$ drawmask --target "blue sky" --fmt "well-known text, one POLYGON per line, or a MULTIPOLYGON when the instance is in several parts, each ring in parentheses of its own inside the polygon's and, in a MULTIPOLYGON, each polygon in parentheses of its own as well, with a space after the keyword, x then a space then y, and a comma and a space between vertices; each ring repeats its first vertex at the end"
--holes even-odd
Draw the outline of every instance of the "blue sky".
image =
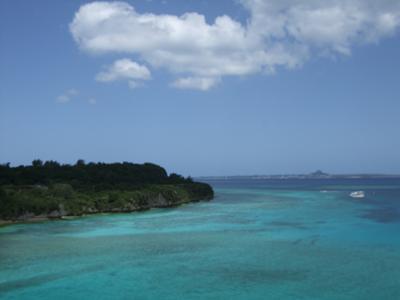
POLYGON ((91 3, 87 1, 33 1, 5 0, 0 2, 0 161, 26 165, 36 158, 72 163, 79 159, 108 162, 123 161, 159 163, 171 171, 193 176, 212 175, 306 173, 319 169, 334 173, 377 172, 382 173, 400 173, 400 41, 399 37, 400 5, 390 0, 377 4, 370 0, 332 1, 335 6, 327 6, 325 1, 297 1, 298 6, 277 0, 265 1, 250 0, 236 1, 136 1, 91 3))

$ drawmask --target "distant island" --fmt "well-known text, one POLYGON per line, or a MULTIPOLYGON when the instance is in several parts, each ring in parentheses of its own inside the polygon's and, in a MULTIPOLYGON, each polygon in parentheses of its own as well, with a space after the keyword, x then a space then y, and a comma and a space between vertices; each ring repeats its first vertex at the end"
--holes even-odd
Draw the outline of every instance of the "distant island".
POLYGON ((371 178, 375 179, 382 178, 394 178, 399 179, 400 175, 390 174, 332 174, 326 173, 320 170, 307 174, 291 174, 269 175, 244 175, 222 176, 208 176, 198 177, 198 179, 203 180, 238 180, 243 179, 252 180, 267 180, 269 179, 274 180, 297 179, 366 179, 371 178))
POLYGON ((183 176, 173 173, 168 175, 165 169, 153 163, 135 164, 127 162, 110 164, 102 163, 86 163, 79 159, 75 165, 61 164, 55 161, 49 161, 33 160, 32 165, 12 167, 8 164, 0 165, 0 224, 14 222, 56 219, 99 213, 124 212, 130 212, 150 209, 171 207, 190 202, 213 199, 214 194, 213 189, 207 183, 194 182, 191 177, 184 178, 183 176))

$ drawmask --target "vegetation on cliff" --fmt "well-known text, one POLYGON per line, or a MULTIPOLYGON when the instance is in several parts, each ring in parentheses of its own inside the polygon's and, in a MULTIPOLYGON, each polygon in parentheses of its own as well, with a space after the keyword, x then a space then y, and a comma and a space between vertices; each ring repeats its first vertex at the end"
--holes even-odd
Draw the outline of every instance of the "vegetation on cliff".
POLYGON ((152 163, 136 164, 126 162, 109 164, 101 163, 86 163, 81 159, 74 165, 62 165, 54 161, 43 162, 39 160, 34 160, 31 166, 10 167, 8 164, 0 166, 0 219, 6 219, 11 220, 28 218, 33 216, 56 217, 102 212, 118 212, 142 210, 154 207, 169 207, 192 201, 206 200, 213 198, 213 190, 208 184, 195 182, 189 177, 185 178, 176 174, 169 174, 161 167, 152 163))

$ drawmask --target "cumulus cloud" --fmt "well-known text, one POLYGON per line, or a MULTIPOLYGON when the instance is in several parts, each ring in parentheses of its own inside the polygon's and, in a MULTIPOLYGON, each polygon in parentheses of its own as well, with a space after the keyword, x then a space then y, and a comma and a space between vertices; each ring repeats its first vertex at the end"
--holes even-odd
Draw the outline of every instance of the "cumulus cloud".
POLYGON ((105 70, 96 75, 96 80, 102 82, 110 82, 120 80, 128 80, 130 86, 138 86, 137 80, 148 80, 151 78, 151 74, 149 70, 146 66, 141 65, 129 59, 121 59, 116 61, 110 66, 108 66, 105 70))
POLYGON ((346 54, 350 54, 352 45, 375 42, 382 38, 394 34, 400 24, 400 2, 396 0, 333 0, 329 1, 323 0, 274 0, 270 1, 258 0, 241 0, 244 6, 250 11, 251 19, 248 27, 250 32, 263 38, 268 42, 274 42, 279 41, 292 44, 297 43, 305 46, 311 52, 319 51, 346 54))
MULTIPOLYGON (((352 47, 362 44, 376 42, 385 37, 395 34, 400 24, 400 2, 396 0, 267 0, 239 0, 249 14, 249 20, 243 24, 226 15, 219 16, 211 23, 207 23, 204 16, 195 12, 186 13, 180 16, 164 14, 139 13, 130 4, 123 2, 93 2, 81 6, 70 25, 70 30, 76 42, 82 50, 92 54, 113 53, 121 53, 133 55, 153 68, 164 68, 179 78, 171 84, 178 88, 191 88, 206 90, 214 86, 223 76, 241 76, 250 74, 274 72, 278 68, 296 68, 305 63, 310 57, 323 54, 338 55, 350 55, 352 47)), ((130 71, 118 71, 117 60, 111 68, 99 74, 97 79, 101 81, 110 81, 124 78, 133 80, 130 71)), ((124 59, 131 67, 133 73, 151 77, 148 68, 124 59)))

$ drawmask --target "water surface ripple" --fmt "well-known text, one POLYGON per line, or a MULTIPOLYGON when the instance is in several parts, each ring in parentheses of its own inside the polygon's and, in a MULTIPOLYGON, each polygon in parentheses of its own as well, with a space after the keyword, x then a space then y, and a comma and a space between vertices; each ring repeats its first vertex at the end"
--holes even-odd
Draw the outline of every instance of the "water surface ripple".
POLYGON ((400 299, 400 180, 331 180, 283 181, 217 180, 209 182, 215 187, 216 197, 214 201, 187 205, 177 208, 128 214, 98 215, 68 221, 46 222, 38 224, 21 224, 0 228, 0 299, 225 299, 400 299), (348 196, 352 190, 364 190, 367 197, 359 201, 348 196))

